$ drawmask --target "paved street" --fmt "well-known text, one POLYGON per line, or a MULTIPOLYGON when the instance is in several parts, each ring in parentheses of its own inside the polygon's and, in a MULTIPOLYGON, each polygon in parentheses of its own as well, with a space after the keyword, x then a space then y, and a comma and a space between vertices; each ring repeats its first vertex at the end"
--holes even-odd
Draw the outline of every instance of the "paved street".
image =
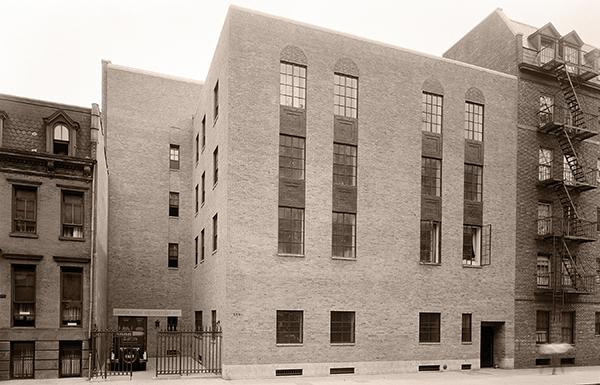
MULTIPOLYGON (((410 385, 417 384, 421 385, 450 384, 521 385, 537 384, 552 385, 600 385, 600 367, 584 367, 559 369, 557 375, 551 375, 551 369, 547 368, 543 369, 511 370, 489 369, 459 372, 412 373, 408 374, 380 375, 340 375, 333 377, 302 377, 250 380, 237 380, 229 381, 212 377, 162 377, 157 380, 152 378, 153 372, 135 373, 132 381, 127 377, 113 377, 107 380, 92 380, 93 383, 115 382, 124 385, 129 384, 133 385, 154 383, 158 380, 158 385, 189 385, 193 384, 210 385, 224 384, 239 385, 285 384, 304 385, 351 385, 355 384, 410 385)), ((5 385, 34 385, 38 383, 45 385, 80 385, 89 384, 86 379, 70 379, 30 380, 8 381, 5 385)))

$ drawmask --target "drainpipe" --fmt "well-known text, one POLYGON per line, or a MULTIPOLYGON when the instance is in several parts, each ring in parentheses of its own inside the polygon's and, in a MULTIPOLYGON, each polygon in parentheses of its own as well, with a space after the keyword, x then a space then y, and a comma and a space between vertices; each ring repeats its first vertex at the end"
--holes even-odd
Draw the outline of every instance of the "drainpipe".
MULTIPOLYGON (((93 165, 91 193, 91 213, 90 260, 90 276, 89 303, 88 326, 88 344, 92 344, 91 336, 92 329, 94 310, 93 311, 94 300, 95 274, 96 244, 95 246, 96 236, 95 232, 96 226, 96 186, 98 178, 97 160, 93 165)), ((98 105, 92 103, 91 130, 91 140, 93 144, 92 148, 94 152, 93 157, 96 161, 98 152, 98 136, 100 125, 100 113, 98 105)), ((88 346, 89 355, 88 356, 88 378, 91 379, 92 369, 92 353, 91 346, 88 346)))

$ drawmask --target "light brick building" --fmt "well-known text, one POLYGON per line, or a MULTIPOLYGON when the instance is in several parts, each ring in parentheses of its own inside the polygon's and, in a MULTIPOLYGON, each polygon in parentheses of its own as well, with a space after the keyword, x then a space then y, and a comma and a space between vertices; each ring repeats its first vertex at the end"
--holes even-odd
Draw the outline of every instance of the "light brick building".
POLYGON ((561 357, 563 363, 581 365, 600 365, 600 250, 597 244, 600 196, 598 190, 600 157, 598 145, 600 102, 600 50, 587 44, 573 31, 563 35, 550 23, 538 28, 508 19, 501 10, 496 10, 445 53, 447 57, 518 76, 517 151, 517 233, 515 303, 515 367, 526 367, 549 364, 549 357, 538 354, 536 345, 552 342, 569 342, 575 349, 561 357))
POLYGON ((0 95, 0 232, 0 358, 0 379, 17 378, 43 378, 87 375, 87 363, 89 331, 94 323, 102 327, 105 319, 105 276, 107 242, 105 229, 107 215, 105 199, 96 200, 97 194, 106 197, 107 175, 98 105, 93 105, 91 109, 4 95, 0 95))

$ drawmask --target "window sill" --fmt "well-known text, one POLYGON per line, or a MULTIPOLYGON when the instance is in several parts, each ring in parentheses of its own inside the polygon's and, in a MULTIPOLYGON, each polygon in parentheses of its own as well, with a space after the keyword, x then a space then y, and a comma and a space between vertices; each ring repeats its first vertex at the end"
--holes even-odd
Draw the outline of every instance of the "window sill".
POLYGON ((168 270, 172 271, 176 271, 180 269, 177 267, 168 267, 168 270))
POLYGON ((59 236, 59 240, 64 241, 84 242, 86 241, 85 238, 77 238, 69 237, 59 236))
POLYGON ((419 345, 432 346, 439 346, 442 344, 439 342, 419 342, 419 345))
POLYGON ((39 238, 39 236, 37 234, 33 233, 24 233, 12 232, 8 234, 11 237, 26 238, 30 238, 34 239, 35 238, 39 238))
POLYGON ((420 265, 429 266, 440 266, 442 265, 441 262, 437 263, 428 262, 424 262, 420 261, 419 263, 420 265))
POLYGON ((60 329, 82 329, 82 325, 74 325, 72 326, 62 325, 61 324, 60 329))
POLYGON ((11 326, 11 329, 23 329, 25 330, 34 329, 37 327, 35 326, 11 326))
POLYGON ((305 255, 303 254, 292 254, 278 253, 277 256, 282 257, 290 257, 301 258, 305 258, 305 255))
POLYGON ((355 343, 330 343, 330 346, 355 346, 355 343))
POLYGON ((181 170, 178 168, 170 168, 170 171, 174 171, 178 172, 181 170))
POLYGON ((302 347, 303 345, 303 343, 276 343, 276 346, 279 347, 302 347))
POLYGON ((472 341, 470 342, 461 342, 462 345, 473 345, 472 341))
POLYGON ((462 267, 465 268, 480 269, 483 267, 480 265, 471 265, 463 264, 462 267))
POLYGON ((340 257, 331 257, 332 260, 343 260, 352 261, 356 261, 356 258, 340 257))

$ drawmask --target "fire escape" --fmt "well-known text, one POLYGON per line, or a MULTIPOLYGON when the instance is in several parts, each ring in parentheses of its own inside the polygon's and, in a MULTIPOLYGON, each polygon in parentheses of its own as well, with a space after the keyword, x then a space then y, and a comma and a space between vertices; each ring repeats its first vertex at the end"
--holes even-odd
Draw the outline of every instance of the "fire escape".
POLYGON ((546 293, 552 295, 553 311, 555 317, 564 303, 574 296, 593 293, 595 288, 595 272, 576 257, 581 244, 597 240, 597 224, 586 219, 581 208, 577 204, 579 195, 596 187, 598 170, 587 165, 584 158, 581 143, 597 134, 598 117, 585 112, 578 93, 581 84, 599 75, 593 68, 579 64, 580 59, 574 60, 560 57, 556 49, 550 49, 551 57, 543 50, 538 53, 539 67, 554 77, 560 86, 559 94, 564 98, 564 108, 550 98, 541 100, 539 114, 539 132, 556 136, 563 160, 563 168, 561 177, 549 175, 547 179, 541 178, 541 184, 555 193, 562 210, 562 217, 538 218, 538 234, 545 247, 552 250, 547 273, 537 273, 538 292, 546 293))

